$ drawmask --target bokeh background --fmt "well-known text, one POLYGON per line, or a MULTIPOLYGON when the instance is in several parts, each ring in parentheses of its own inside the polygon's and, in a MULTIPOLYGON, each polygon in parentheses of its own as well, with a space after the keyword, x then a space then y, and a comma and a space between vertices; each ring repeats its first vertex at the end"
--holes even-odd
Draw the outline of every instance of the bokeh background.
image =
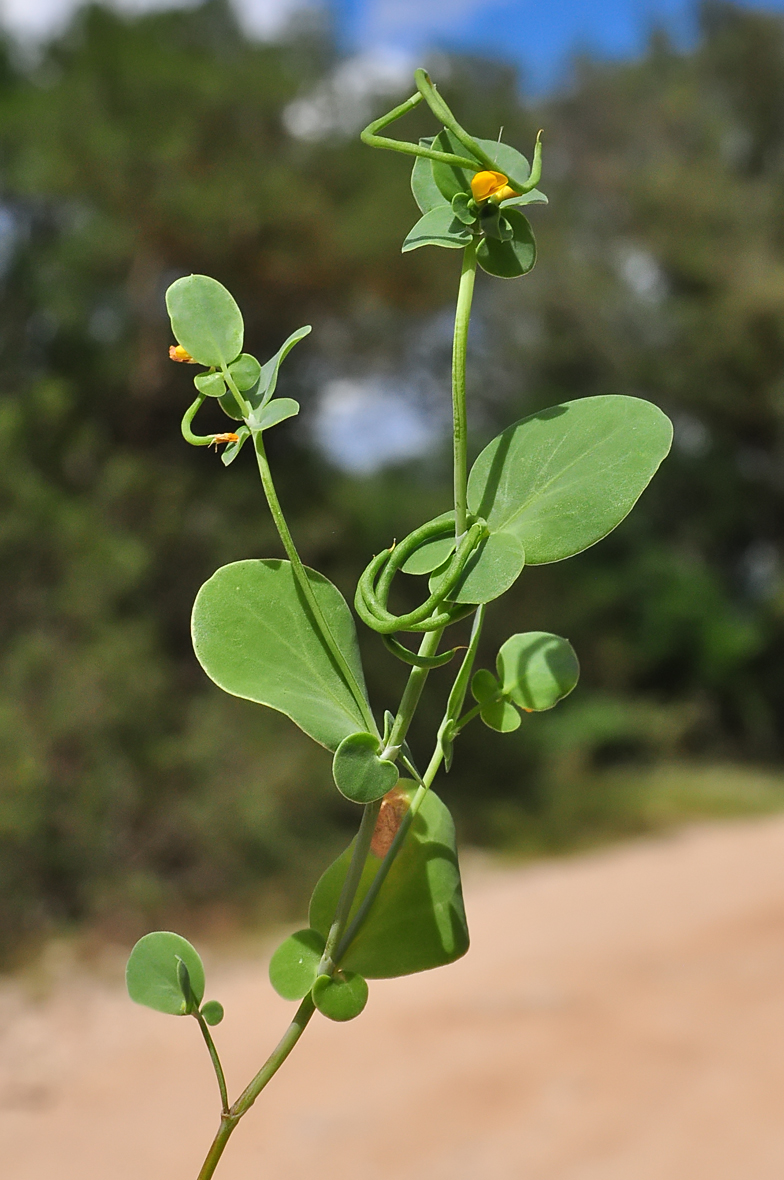
MULTIPOLYGON (((230 287, 245 312, 248 348, 264 359, 301 323, 315 328, 286 364, 284 392, 303 401, 303 415, 269 437, 280 490, 305 560, 324 571, 348 595, 371 553, 448 506, 449 357, 457 256, 430 248, 402 258, 399 245, 416 217, 405 158, 363 148, 357 130, 410 92, 412 66, 426 63, 461 121, 479 136, 503 137, 526 153, 544 126, 547 206, 532 209, 541 259, 530 277, 510 283, 480 277, 470 352, 470 415, 474 453, 504 424, 560 400, 614 391, 651 398, 675 420, 674 452, 632 516, 604 543, 565 564, 531 569, 488 618, 484 662, 512 630, 549 629, 570 637, 582 660, 583 681, 571 700, 504 737, 469 728, 444 789, 464 841, 517 855, 559 851, 697 816, 784 807, 784 569, 784 5, 579 3, 361 1, 316 7, 283 0, 233 8, 224 0, 167 10, 11 0, 0 45, 0 933, 1 962, 12 965, 51 933, 84 928, 124 942, 154 925, 177 923, 188 932, 297 915, 317 874, 351 835, 357 814, 332 788, 329 759, 284 718, 219 693, 190 652, 187 617, 198 586, 222 562, 280 552, 247 453, 227 472, 212 452, 187 448, 178 434, 191 374, 170 363, 163 291, 181 273, 208 272, 230 287)), ((373 634, 360 634, 372 697, 378 710, 394 706, 405 674, 373 634)), ((436 673, 411 741, 424 754, 439 719, 447 680, 436 673)), ((432 131, 427 112, 408 117, 408 138, 432 131)))

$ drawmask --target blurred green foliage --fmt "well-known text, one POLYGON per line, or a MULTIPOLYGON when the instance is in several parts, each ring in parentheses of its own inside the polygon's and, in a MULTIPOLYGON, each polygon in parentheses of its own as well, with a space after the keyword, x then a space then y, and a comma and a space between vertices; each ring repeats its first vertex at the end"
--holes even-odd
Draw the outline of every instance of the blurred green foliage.
MULTIPOLYGON (((307 140, 288 132, 285 111, 327 83, 339 61, 328 29, 309 19, 273 46, 246 40, 222 0, 198 8, 131 19, 91 6, 31 65, 6 46, 0 59, 0 940, 6 951, 54 926, 86 920, 129 933, 171 914, 226 903, 255 915, 284 889, 294 910, 356 822, 355 810, 335 793, 324 757, 283 718, 226 697, 206 681, 190 651, 186 619, 199 584, 223 561, 279 553, 248 462, 225 471, 212 454, 187 448, 177 433, 190 375, 169 362, 163 291, 172 278, 192 271, 213 274, 234 292, 244 311, 252 352, 270 356, 292 328, 313 321, 315 333, 291 360, 286 389, 311 406, 325 376, 374 372, 400 380, 425 357, 433 380, 448 400, 447 317, 458 265, 440 250, 400 257, 400 244, 416 216, 405 163, 338 130, 307 140)), ((704 758, 775 764, 782 758, 784 595, 781 566, 784 465, 784 22, 726 4, 704 5, 700 45, 685 55, 655 34, 643 60, 609 66, 580 60, 570 89, 537 109, 521 101, 512 70, 483 60, 441 60, 436 71, 455 114, 480 134, 527 148, 543 124, 549 208, 534 210, 541 263, 525 281, 481 285, 469 383, 476 448, 507 422, 558 400, 613 391, 654 399, 676 420, 676 450, 628 522, 607 542, 566 564, 530 570, 489 621, 484 664, 513 630, 543 629, 567 635, 580 655, 584 675, 575 697, 503 738, 467 729, 444 792, 469 839, 509 846, 559 848, 611 830, 640 830, 679 810, 732 809, 727 790, 699 788, 700 806, 667 787, 665 805, 642 801, 639 767, 663 759, 704 758)), ((304 557, 349 593, 369 555, 448 505, 448 457, 358 479, 331 470, 294 427, 275 432, 271 455, 304 557)), ((391 708, 405 673, 372 635, 361 636, 374 702, 391 708)), ((424 753, 442 706, 438 676, 410 739, 424 753)), ((750 789, 749 808, 780 804, 777 791, 750 789)), ((408 117, 409 138, 433 130, 420 110, 408 117)))

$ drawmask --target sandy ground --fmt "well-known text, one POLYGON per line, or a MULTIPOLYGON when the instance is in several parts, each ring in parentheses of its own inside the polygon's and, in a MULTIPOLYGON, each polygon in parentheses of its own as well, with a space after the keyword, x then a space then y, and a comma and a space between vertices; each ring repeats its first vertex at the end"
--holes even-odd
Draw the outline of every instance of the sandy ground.
MULTIPOLYGON (((360 1020, 339 1027, 317 1016, 290 1060, 237 1131, 218 1171, 219 1180, 338 1180, 468 1180, 780 1180, 784 1174, 784 817, 707 826, 574 859, 507 871, 474 869, 465 890, 474 945, 461 963, 420 977, 372 984, 369 1006, 360 1020)), ((195 1024, 133 1007, 115 987, 78 977, 35 1002, 15 983, 0 992, 0 1176, 11 1180, 194 1180, 217 1119, 214 1081, 195 1024)), ((263 961, 212 965, 210 993, 226 1003, 227 1019, 217 1032, 233 1093, 246 1082, 287 1023, 292 1007, 270 992, 263 961)))

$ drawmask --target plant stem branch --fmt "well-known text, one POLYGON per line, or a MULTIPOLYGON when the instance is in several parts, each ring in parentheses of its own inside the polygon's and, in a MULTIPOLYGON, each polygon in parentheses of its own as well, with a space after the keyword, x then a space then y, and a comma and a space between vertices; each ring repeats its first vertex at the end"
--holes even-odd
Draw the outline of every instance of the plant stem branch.
POLYGON ((335 965, 334 954, 345 928, 363 872, 369 851, 381 805, 381 798, 373 802, 365 805, 348 872, 343 885, 318 971, 319 975, 333 972, 335 965))
POLYGON ((473 239, 465 248, 457 300, 454 333, 452 364, 454 478, 454 498, 456 538, 460 539, 467 530, 467 422, 466 399, 466 361, 468 333, 476 270, 477 239, 473 239))
POLYGON ((196 1009, 193 1014, 197 1021, 208 1049, 215 1072, 220 1093, 222 1117, 228 1115, 229 1111, 228 1093, 224 1073, 216 1047, 206 1022, 201 1012, 196 1009))
POLYGON ((240 1119, 251 1107, 261 1092, 293 1050, 316 1009, 310 993, 301 1003, 294 1018, 280 1041, 261 1069, 221 1120, 221 1124, 198 1176, 198 1180, 211 1180, 229 1138, 240 1119))
MULTIPOLYGON (((388 740, 387 749, 396 750, 404 740, 416 709, 429 673, 432 669, 425 667, 414 667, 409 675, 388 740)), ((436 653, 444 628, 426 633, 417 652, 418 656, 431 657, 436 653)))

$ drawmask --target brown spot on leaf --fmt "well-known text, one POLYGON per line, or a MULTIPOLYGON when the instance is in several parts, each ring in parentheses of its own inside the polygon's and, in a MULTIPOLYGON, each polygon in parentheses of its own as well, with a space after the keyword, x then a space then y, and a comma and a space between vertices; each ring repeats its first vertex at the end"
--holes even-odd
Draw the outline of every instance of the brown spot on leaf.
POLYGON ((389 850, 409 805, 408 796, 402 788, 396 786, 383 797, 371 844, 371 852, 382 860, 389 850))

